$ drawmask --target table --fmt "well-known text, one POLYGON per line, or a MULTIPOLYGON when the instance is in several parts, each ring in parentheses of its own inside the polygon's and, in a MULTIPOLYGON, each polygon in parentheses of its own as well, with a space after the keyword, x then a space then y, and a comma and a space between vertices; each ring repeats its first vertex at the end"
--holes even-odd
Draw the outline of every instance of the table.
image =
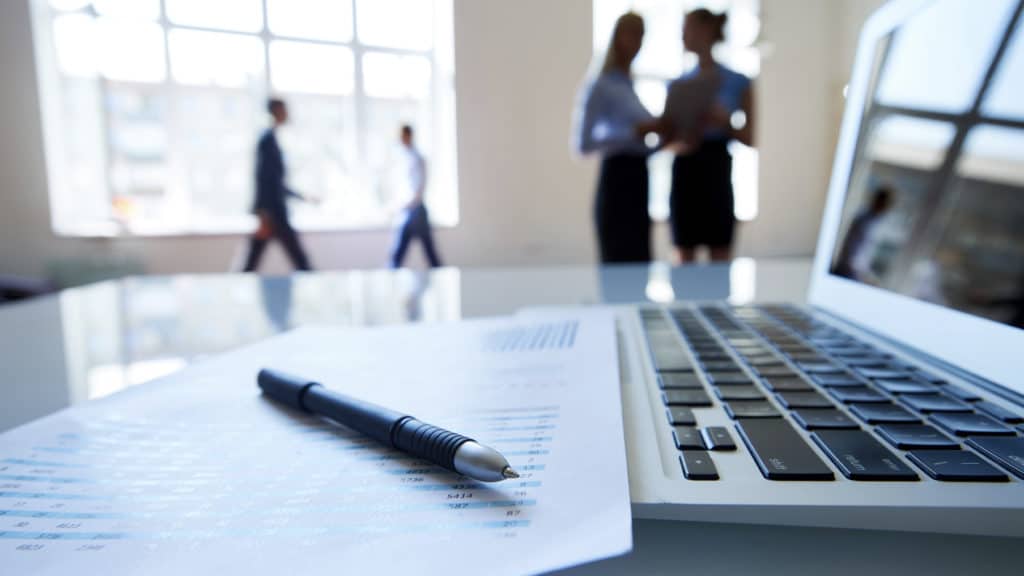
MULTIPOLYGON (((805 300, 811 261, 803 259, 736 260, 731 263, 670 268, 662 263, 645 266, 474 269, 324 272, 277 277, 246 275, 196 275, 130 278, 100 283, 0 308, 0 432, 64 408, 160 377, 207 357, 298 326, 311 324, 374 325, 421 321, 445 321, 512 313, 525 306, 727 299, 735 304, 805 300)), ((1009 539, 869 531, 646 521, 634 521, 635 550, 630 556, 567 570, 565 574, 711 574, 895 573, 967 574, 1020 572, 1019 539, 1009 539)))

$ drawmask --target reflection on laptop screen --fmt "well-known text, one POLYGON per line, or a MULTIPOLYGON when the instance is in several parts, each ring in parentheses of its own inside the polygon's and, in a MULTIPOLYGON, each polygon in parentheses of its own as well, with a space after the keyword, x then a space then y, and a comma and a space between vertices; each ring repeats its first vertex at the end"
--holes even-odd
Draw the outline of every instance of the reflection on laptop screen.
POLYGON ((879 42, 836 246, 832 258, 830 273, 1018 327, 1024 328, 1024 32, 1018 22, 1019 0, 938 0, 879 42))

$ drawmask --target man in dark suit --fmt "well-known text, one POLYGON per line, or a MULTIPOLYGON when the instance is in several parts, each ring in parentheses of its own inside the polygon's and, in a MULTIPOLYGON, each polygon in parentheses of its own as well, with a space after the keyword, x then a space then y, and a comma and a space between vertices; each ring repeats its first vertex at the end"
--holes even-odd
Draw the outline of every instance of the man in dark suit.
POLYGON ((286 199, 290 196, 305 200, 306 198, 290 189, 285 185, 285 176, 286 172, 282 154, 275 135, 275 129, 288 121, 288 111, 284 100, 272 99, 268 101, 268 111, 273 119, 273 126, 264 132, 258 143, 256 163, 256 192, 253 211, 259 218, 259 228, 250 239, 248 254, 244 268, 246 272, 255 271, 268 242, 273 239, 280 241, 295 269, 307 271, 311 269, 310 263, 295 231, 289 221, 286 199))

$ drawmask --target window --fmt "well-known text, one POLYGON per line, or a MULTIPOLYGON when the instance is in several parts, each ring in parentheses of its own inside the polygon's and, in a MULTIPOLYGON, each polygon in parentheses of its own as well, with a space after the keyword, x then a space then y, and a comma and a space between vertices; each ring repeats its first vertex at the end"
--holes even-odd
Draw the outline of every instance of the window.
POLYGON ((399 125, 415 125, 418 144, 430 164, 427 200, 436 223, 452 226, 458 222, 451 0, 35 0, 35 19, 50 185, 52 222, 57 233, 72 235, 147 235, 241 232, 252 230, 253 168, 256 140, 269 122, 265 108, 267 96, 280 96, 288 103, 291 122, 278 131, 292 188, 320 202, 292 204, 293 221, 301 230, 386 227, 405 195, 405 175, 399 167, 399 125))
MULTIPOLYGON (((714 11, 728 11, 725 41, 716 47, 715 57, 725 65, 752 78, 760 72, 760 56, 753 46, 759 31, 759 0, 724 0, 700 2, 695 0, 594 0, 594 50, 599 56, 605 51, 617 18, 626 11, 634 11, 645 18, 644 44, 633 65, 635 88, 641 100, 654 115, 663 111, 668 82, 696 66, 696 56, 684 53, 681 42, 682 21, 685 13, 695 8, 704 7, 714 11)), ((730 145, 733 161, 733 178, 736 217, 742 221, 756 218, 758 207, 758 155, 756 150, 734 141, 730 145)), ((654 155, 650 161, 650 215, 657 220, 666 220, 669 215, 672 155, 666 152, 654 155)))

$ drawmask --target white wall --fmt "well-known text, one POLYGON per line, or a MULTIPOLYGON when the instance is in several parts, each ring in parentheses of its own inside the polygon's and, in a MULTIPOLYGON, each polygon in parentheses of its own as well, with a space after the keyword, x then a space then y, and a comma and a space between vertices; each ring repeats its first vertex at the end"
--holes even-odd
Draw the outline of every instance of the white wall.
MULTIPOLYGON (((590 214, 595 167, 593 161, 574 160, 567 149, 572 107, 580 78, 591 57, 591 0, 456 0, 454 10, 461 225, 438 233, 440 248, 448 263, 461 266, 591 263, 595 258, 590 214)), ((839 71, 836 66, 851 49, 846 45, 866 7, 879 0, 808 2, 804 0, 763 0, 764 40, 773 47, 759 82, 762 154, 760 218, 740 230, 740 253, 754 255, 808 255, 813 249, 835 137, 837 90, 845 80, 849 64, 839 71)), ((46 263, 58 258, 101 258, 127 256, 140 260, 151 273, 224 271, 236 259, 244 238, 231 236, 133 239, 58 239, 51 233, 28 4, 29 0, 5 0, 0 5, 0 126, 5 127, 0 149, 0 273, 41 274, 46 263)), ((386 261, 390 231, 308 234, 305 239, 315 265, 325 268, 378 267, 386 261)), ((268 273, 287 270, 279 252, 274 250, 264 267, 268 273)), ((666 231, 658 229, 656 254, 667 254, 666 231)))

